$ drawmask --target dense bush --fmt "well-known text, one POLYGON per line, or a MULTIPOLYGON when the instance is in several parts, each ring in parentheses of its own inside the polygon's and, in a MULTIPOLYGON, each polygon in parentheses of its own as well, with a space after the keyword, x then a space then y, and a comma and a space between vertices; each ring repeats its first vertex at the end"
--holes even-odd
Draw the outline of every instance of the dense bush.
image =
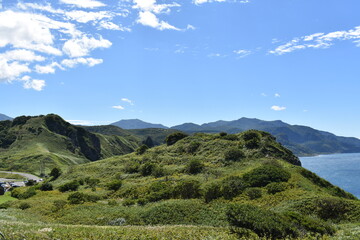
POLYGON ((72 181, 67 183, 66 183, 60 186, 59 189, 60 192, 73 191, 77 191, 80 185, 79 181, 75 180, 72 181))
POLYGON ((174 189, 170 182, 153 182, 149 187, 146 195, 144 201, 149 202, 153 202, 161 200, 168 199, 172 198, 175 194, 174 193, 174 189))
POLYGON ((286 190, 287 184, 282 182, 274 182, 272 183, 271 183, 266 186, 266 191, 267 189, 268 194, 273 194, 284 191, 286 190))
POLYGON ((62 173, 60 169, 56 167, 52 169, 49 175, 52 177, 52 180, 56 180, 62 173))
POLYGON ((342 220, 346 218, 346 214, 350 212, 352 210, 350 204, 349 204, 345 201, 341 199, 333 198, 322 198, 317 200, 316 201, 316 212, 319 217, 325 220, 333 220, 338 221, 342 220))
POLYGON ((138 148, 136 149, 136 153, 137 155, 141 155, 145 153, 149 148, 147 145, 144 144, 142 145, 138 148))
POLYGON ((262 197, 262 192, 261 188, 256 188, 257 187, 253 188, 247 188, 244 192, 250 199, 251 200, 257 199, 262 197))
POLYGON ((191 141, 193 142, 190 142, 188 146, 186 148, 186 152, 191 154, 195 153, 200 146, 200 143, 195 141, 191 141))
POLYGON ((188 162, 188 163, 185 167, 185 172, 189 174, 196 174, 200 173, 204 169, 204 165, 201 161, 196 159, 193 159, 188 162))
POLYGON ((272 182, 286 182, 290 179, 291 175, 290 173, 281 168, 274 166, 270 165, 266 165, 257 168, 243 175, 244 180, 251 186, 254 187, 262 187, 272 182))
POLYGON ((25 185, 28 186, 33 186, 37 184, 36 180, 30 179, 26 181, 25 185))
POLYGON ((120 189, 122 185, 122 181, 120 180, 115 180, 111 181, 111 182, 106 185, 108 186, 106 186, 108 190, 116 191, 120 189))
POLYGON ((143 164, 140 168, 140 172, 142 176, 150 176, 153 172, 157 166, 156 164, 147 162, 148 163, 143 164))
POLYGON ((126 163, 124 167, 124 172, 130 174, 131 174, 139 172, 140 168, 140 164, 138 162, 134 162, 132 161, 127 163, 126 163))
POLYGON ((30 208, 31 206, 29 203, 25 202, 21 203, 20 202, 19 209, 24 210, 30 208))
POLYGON ((230 176, 222 181, 221 185, 221 189, 222 195, 225 199, 231 199, 242 193, 248 186, 248 185, 241 177, 235 176, 230 176))
POLYGON ((36 195, 36 191, 33 187, 31 188, 25 189, 19 188, 13 189, 11 192, 11 196, 15 198, 22 199, 27 199, 35 195, 36 195))
POLYGON ((224 159, 227 161, 239 161, 245 157, 244 153, 240 150, 236 148, 232 148, 228 150, 224 153, 224 159))
POLYGON ((290 237, 297 237, 297 231, 292 225, 286 218, 274 212, 268 211, 252 205, 233 205, 229 207, 227 212, 227 216, 229 224, 233 227, 234 232, 238 233, 242 231, 235 231, 239 228, 243 228, 248 229, 256 233, 260 237, 275 239, 290 237))
POLYGON ((200 189, 200 182, 196 180, 186 179, 177 183, 174 190, 174 195, 179 198, 186 199, 197 198, 201 196, 200 189))
POLYGON ((309 232, 314 233, 318 233, 324 235, 324 234, 333 235, 335 232, 335 230, 330 224, 320 220, 321 219, 315 219, 311 217, 295 212, 287 212, 283 214, 292 222, 297 226, 304 229, 309 232))
POLYGON ((66 201, 62 200, 56 200, 53 202, 52 211, 55 212, 56 212, 60 210, 64 209, 64 208, 67 203, 66 201))
POLYGON ((53 189, 53 188, 52 184, 48 182, 44 182, 40 187, 39 189, 42 191, 52 191, 53 189))
POLYGON ((245 141, 245 147, 249 149, 254 149, 259 147, 261 139, 259 133, 254 131, 248 131, 244 133, 243 136, 242 136, 245 141))
POLYGON ((188 136, 188 135, 181 132, 177 132, 173 133, 167 136, 165 141, 166 141, 167 146, 170 146, 174 144, 178 141, 188 136))
POLYGON ((204 192, 204 198, 206 203, 209 203, 211 201, 219 198, 222 197, 221 185, 217 183, 213 183, 205 187, 204 192))
POLYGON ((101 199, 99 197, 95 195, 91 195, 79 192, 73 192, 75 193, 72 193, 68 196, 68 200, 70 204, 81 204, 85 202, 95 202, 101 199))

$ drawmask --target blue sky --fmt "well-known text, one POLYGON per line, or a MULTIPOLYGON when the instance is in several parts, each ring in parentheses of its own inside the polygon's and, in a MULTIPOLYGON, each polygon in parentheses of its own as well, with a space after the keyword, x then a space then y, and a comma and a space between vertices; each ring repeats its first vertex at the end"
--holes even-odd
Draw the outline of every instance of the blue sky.
POLYGON ((233 120, 242 117, 251 117, 266 120, 282 120, 291 124, 305 125, 332 132, 338 135, 360 137, 360 85, 358 68, 360 52, 360 2, 356 0, 237 0, 192 0, 172 1, 162 0, 70 0, 32 1, 2 0, 0 14, 0 112, 10 116, 56 113, 73 123, 90 124, 106 124, 123 119, 139 118, 146 121, 170 126, 187 122, 203 123, 218 120, 233 120))

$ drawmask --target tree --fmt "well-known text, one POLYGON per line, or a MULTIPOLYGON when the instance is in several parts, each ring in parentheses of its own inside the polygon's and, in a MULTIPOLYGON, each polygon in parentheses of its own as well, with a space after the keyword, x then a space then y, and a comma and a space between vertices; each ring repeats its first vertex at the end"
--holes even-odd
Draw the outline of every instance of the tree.
POLYGON ((188 136, 188 135, 181 132, 177 132, 173 133, 167 136, 165 141, 166 141, 167 146, 170 146, 174 144, 178 141, 188 136))
POLYGON ((56 180, 61 174, 61 170, 59 168, 55 167, 51 170, 50 175, 52 178, 52 180, 56 180))

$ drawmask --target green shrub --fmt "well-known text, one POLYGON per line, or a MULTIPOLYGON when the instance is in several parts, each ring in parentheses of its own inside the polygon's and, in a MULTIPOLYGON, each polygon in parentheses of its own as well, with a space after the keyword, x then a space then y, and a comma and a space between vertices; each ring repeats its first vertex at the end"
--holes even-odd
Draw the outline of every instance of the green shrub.
POLYGON ((29 203, 25 202, 21 203, 20 202, 19 209, 24 210, 30 208, 31 206, 29 203))
POLYGON ((96 202, 100 199, 101 198, 95 195, 91 195, 79 192, 73 192, 75 193, 71 193, 68 197, 68 200, 70 204, 83 204, 85 202, 96 202))
POLYGON ((262 192, 261 188, 256 188, 257 187, 253 188, 247 188, 244 192, 250 199, 251 200, 257 199, 262 197, 262 192))
POLYGON ((271 183, 266 186, 266 191, 267 189, 268 194, 273 194, 284 191, 286 190, 287 184, 282 182, 274 182, 272 183, 271 183))
POLYGON ((166 137, 165 141, 168 147, 169 146, 170 146, 174 144, 178 141, 188 136, 188 135, 181 132, 176 132, 171 134, 166 137))
POLYGON ((260 144, 261 138, 259 133, 252 130, 245 132, 242 136, 245 141, 245 147, 249 149, 253 149, 261 147, 260 146, 260 144))
POLYGON ((189 174, 196 174, 200 173, 204 169, 204 165, 201 161, 196 159, 193 159, 188 162, 188 163, 185 167, 185 172, 189 174))
POLYGON ((200 182, 196 180, 188 179, 184 179, 186 180, 182 180, 176 184, 174 191, 175 196, 180 198, 185 199, 197 198, 201 196, 200 187, 200 182))
POLYGON ((53 178, 51 179, 52 181, 57 179, 62 173, 60 169, 56 167, 52 169, 49 175, 53 178))
POLYGON ((194 154, 200 146, 200 143, 195 141, 191 141, 193 142, 190 142, 188 146, 186 148, 186 152, 192 154, 194 154))
POLYGON ((318 233, 322 235, 329 234, 327 235, 332 235, 337 231, 330 224, 323 221, 319 219, 315 219, 311 217, 295 212, 287 212, 283 214, 292 222, 297 226, 304 229, 309 232, 314 233, 318 233))
POLYGON ((115 219, 110 221, 109 224, 111 226, 122 226, 126 224, 126 222, 125 218, 117 218, 115 219))
POLYGON ((349 204, 345 201, 341 199, 333 198, 323 198, 316 200, 315 205, 316 203, 316 210, 315 210, 317 214, 321 219, 328 220, 332 220, 339 221, 345 219, 346 219, 346 215, 352 210, 350 204, 349 204))
POLYGON ((142 176, 150 176, 157 167, 157 165, 156 164, 147 162, 148 163, 143 164, 140 168, 140 172, 142 176))
POLYGON ((244 180, 251 186, 254 187, 262 187, 272 182, 286 182, 290 179, 291 175, 290 173, 281 168, 270 165, 266 165, 257 168, 243 175, 244 180))
POLYGON ((37 184, 36 180, 30 179, 26 181, 25 185, 28 186, 33 186, 37 184))
POLYGON ((53 189, 53 188, 52 184, 48 182, 44 182, 40 187, 39 189, 42 191, 52 191, 53 189))
POLYGON ((142 145, 138 148, 136 149, 136 153, 137 155, 141 155, 145 153, 149 148, 147 145, 144 144, 142 145))
POLYGON ((66 183, 60 186, 59 189, 60 192, 75 191, 77 191, 80 185, 79 181, 75 180, 72 181, 67 183, 66 183))
POLYGON ((221 190, 222 194, 225 199, 231 199, 242 193, 248 186, 248 185, 241 177, 235 176, 231 176, 224 179, 221 184, 221 190))
POLYGON ((108 190, 116 191, 120 189, 122 185, 122 181, 120 180, 115 180, 111 181, 111 182, 106 185, 108 186, 106 186, 108 190))
POLYGON ((160 200, 169 199, 174 196, 174 189, 171 184, 172 183, 166 182, 154 182, 149 186, 146 197, 144 198, 148 201, 146 202, 155 202, 160 200))
POLYGON ((22 199, 27 199, 35 195, 36 195, 36 190, 33 188, 24 189, 20 188, 16 188, 11 191, 11 196, 15 198, 22 199))
POLYGON ((222 136, 222 139, 230 141, 238 141, 239 139, 237 135, 235 134, 227 134, 229 135, 222 136))
POLYGON ((251 205, 231 205, 227 211, 227 218, 229 223, 233 228, 236 234, 242 231, 236 231, 237 228, 248 229, 256 233, 259 237, 275 239, 290 237, 296 237, 298 234, 298 232, 286 218, 274 212, 267 210, 262 209, 258 207, 251 205))
POLYGON ((56 212, 60 210, 64 209, 64 208, 67 203, 66 201, 62 200, 56 200, 53 202, 52 211, 55 212, 56 212))
POLYGON ((124 172, 130 174, 136 173, 139 172, 140 166, 140 164, 136 162, 129 162, 125 164, 124 168, 124 172))
POLYGON ((219 198, 222 197, 221 185, 217 183, 213 183, 205 187, 204 192, 204 198, 206 203, 212 202, 211 201, 219 198))
POLYGON ((245 157, 244 153, 240 150, 236 148, 232 148, 228 150, 224 153, 224 159, 227 161, 239 161, 245 157))

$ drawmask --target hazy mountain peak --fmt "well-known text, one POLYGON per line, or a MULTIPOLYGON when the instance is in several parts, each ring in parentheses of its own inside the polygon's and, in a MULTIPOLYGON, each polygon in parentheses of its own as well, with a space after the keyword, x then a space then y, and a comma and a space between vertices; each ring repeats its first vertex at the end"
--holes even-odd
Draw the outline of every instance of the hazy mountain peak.
POLYGON ((165 129, 169 128, 161 124, 155 124, 146 122, 139 119, 124 119, 113 123, 109 125, 112 125, 117 126, 124 129, 136 129, 155 128, 161 128, 165 129))
POLYGON ((4 114, 1 114, 0 112, 0 121, 9 120, 11 120, 14 119, 4 114))

